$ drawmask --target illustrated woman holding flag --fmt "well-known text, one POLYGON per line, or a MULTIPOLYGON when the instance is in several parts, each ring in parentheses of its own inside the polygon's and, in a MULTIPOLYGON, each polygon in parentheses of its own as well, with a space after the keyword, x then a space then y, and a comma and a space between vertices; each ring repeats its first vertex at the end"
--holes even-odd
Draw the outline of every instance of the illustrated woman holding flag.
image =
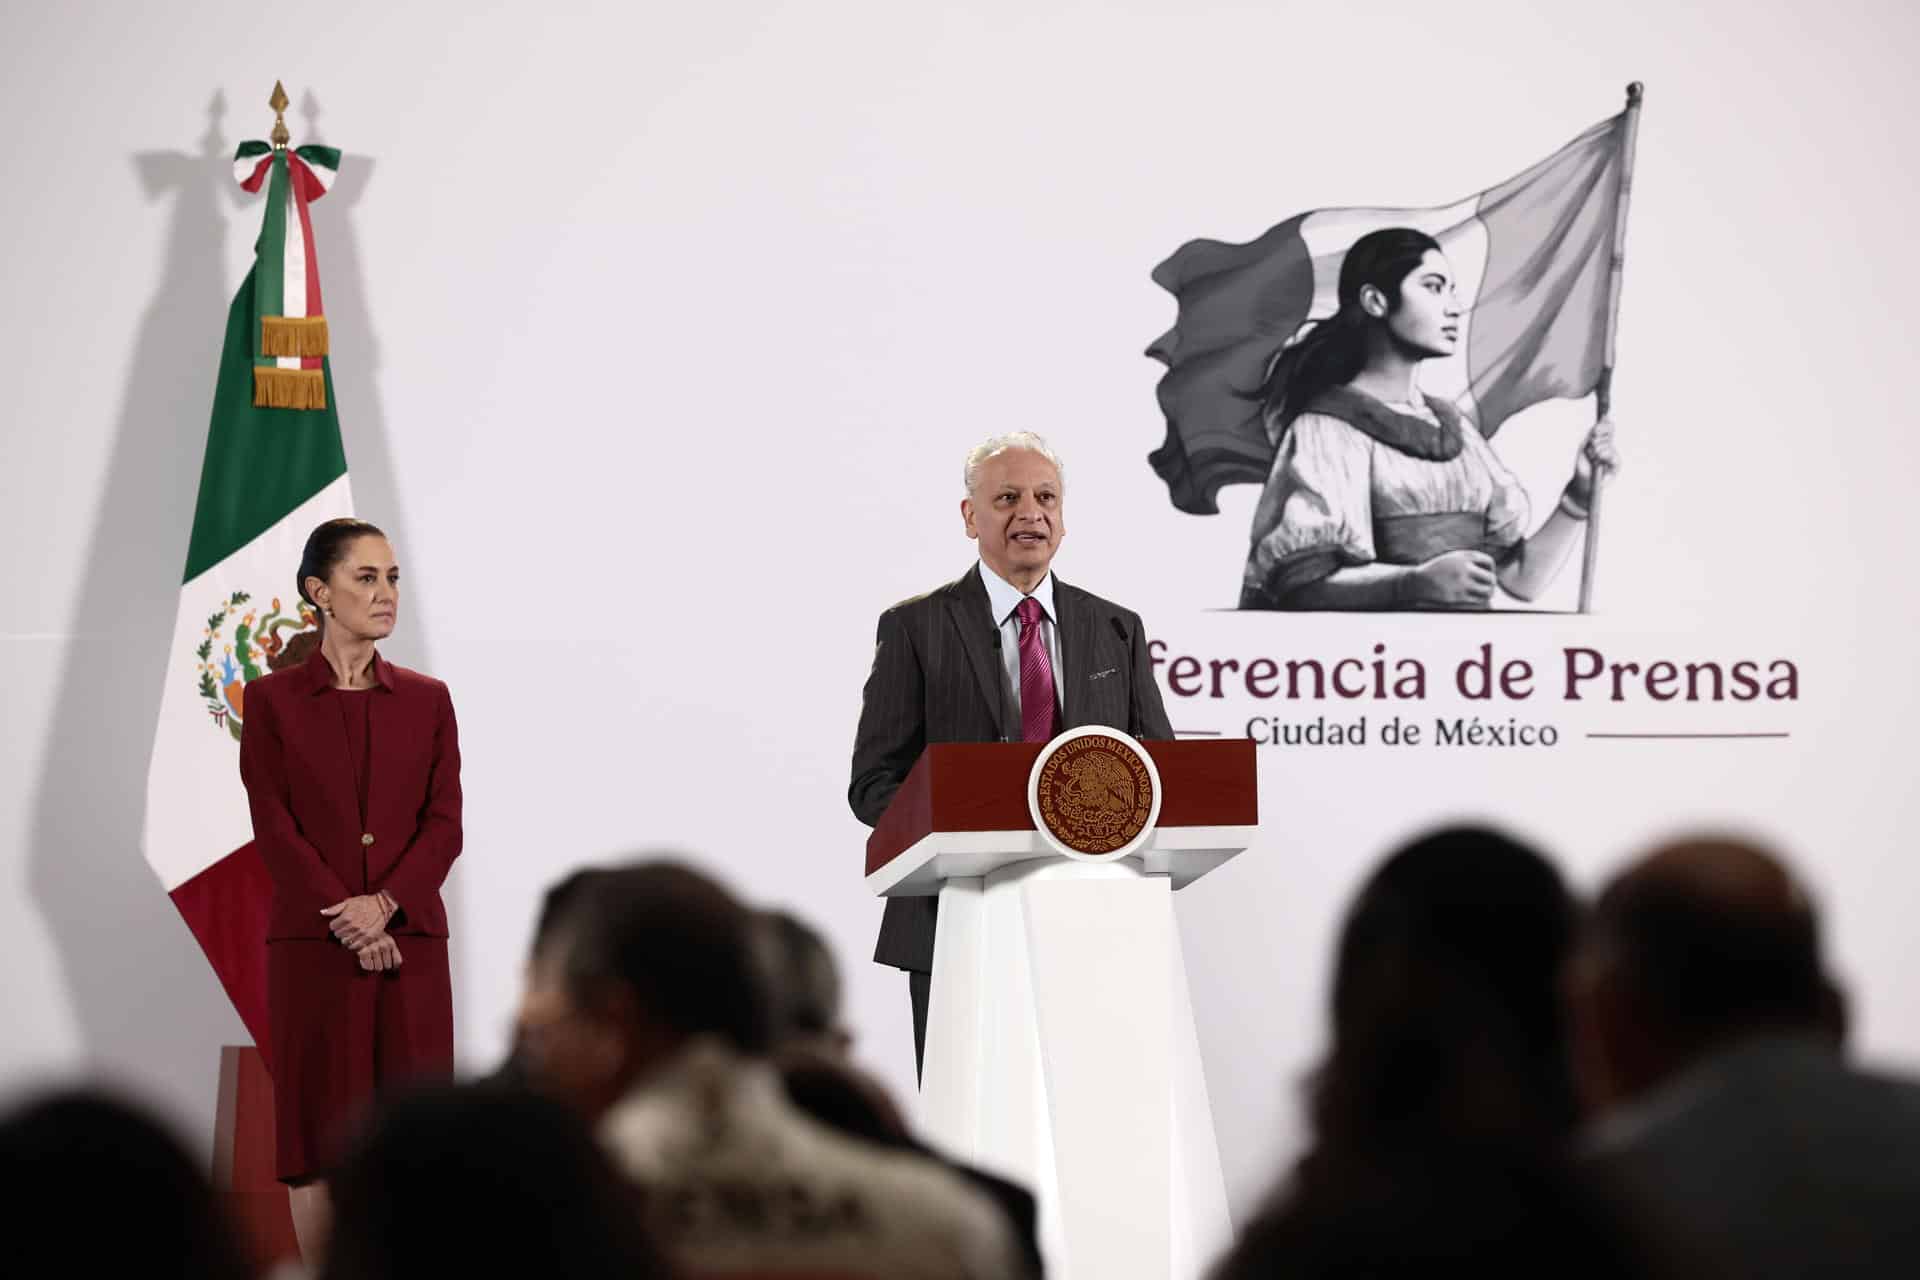
POLYGON ((379 529, 363 521, 336 518, 317 527, 306 543, 296 580, 299 594, 323 616, 319 643, 309 658, 248 683, 240 761, 258 847, 273 883, 267 949, 278 1177, 289 1185, 302 1254, 314 1264, 327 1223, 324 1175, 348 1129, 376 1092, 406 1081, 451 1076, 453 1051, 447 915, 439 890, 462 845, 460 758, 452 703, 443 682, 387 662, 375 649, 396 627, 400 591, 393 549, 379 529))
POLYGON ((1277 451, 1256 511, 1241 597, 1241 608, 1328 610, 1485 609, 1497 585, 1511 595, 1529 600, 1551 584, 1584 532, 1596 476, 1617 467, 1612 422, 1603 419, 1588 433, 1558 503, 1543 523, 1533 527, 1527 494, 1478 431, 1451 403, 1419 394, 1418 371, 1422 362, 1454 354, 1464 313, 1451 266, 1434 238, 1411 228, 1387 228, 1364 235, 1345 253, 1338 281, 1338 310, 1278 354, 1266 382, 1263 421, 1277 451))

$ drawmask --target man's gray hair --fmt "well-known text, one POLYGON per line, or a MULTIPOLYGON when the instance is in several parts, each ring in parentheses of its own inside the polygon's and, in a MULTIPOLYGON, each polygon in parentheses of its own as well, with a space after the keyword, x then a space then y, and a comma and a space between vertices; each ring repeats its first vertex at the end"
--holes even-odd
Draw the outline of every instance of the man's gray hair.
POLYGON ((1035 452, 1048 460, 1060 475, 1064 487, 1064 463, 1039 434, 1028 431, 1018 431, 990 437, 977 445, 966 455, 963 472, 964 493, 971 497, 977 482, 979 470, 984 463, 1001 453, 1013 449, 1021 449, 1035 452))

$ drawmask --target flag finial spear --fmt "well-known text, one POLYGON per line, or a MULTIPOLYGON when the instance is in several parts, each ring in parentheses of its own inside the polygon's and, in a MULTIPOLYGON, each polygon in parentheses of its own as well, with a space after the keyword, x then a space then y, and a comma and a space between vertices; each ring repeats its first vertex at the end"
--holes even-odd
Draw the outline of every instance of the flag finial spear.
POLYGON ((1644 86, 1642 82, 1637 81, 1628 83, 1626 92, 1629 105, 1636 105, 1641 101, 1644 91, 1644 86))
POLYGON ((290 133, 284 121, 284 110, 291 104, 281 82, 277 80, 268 105, 276 112, 276 121, 269 137, 275 150, 285 150, 290 142, 290 133))

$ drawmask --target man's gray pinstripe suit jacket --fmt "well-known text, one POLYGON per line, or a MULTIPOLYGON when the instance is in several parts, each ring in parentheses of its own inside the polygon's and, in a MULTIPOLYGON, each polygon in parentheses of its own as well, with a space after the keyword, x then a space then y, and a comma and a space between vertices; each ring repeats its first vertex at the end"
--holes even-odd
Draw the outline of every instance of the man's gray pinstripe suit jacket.
MULTIPOLYGON (((1006 724, 1006 676, 997 648, 998 633, 977 563, 953 582, 889 608, 879 617, 873 666, 865 685, 847 798, 855 816, 870 826, 876 822, 928 743, 1017 740, 1021 726, 1006 724)), ((1139 615, 1055 578, 1054 589, 1064 728, 1101 724, 1123 729, 1140 740, 1168 740, 1174 736, 1151 667, 1139 615)), ((930 896, 889 900, 873 957, 879 963, 919 972, 931 972, 938 899, 930 896)))

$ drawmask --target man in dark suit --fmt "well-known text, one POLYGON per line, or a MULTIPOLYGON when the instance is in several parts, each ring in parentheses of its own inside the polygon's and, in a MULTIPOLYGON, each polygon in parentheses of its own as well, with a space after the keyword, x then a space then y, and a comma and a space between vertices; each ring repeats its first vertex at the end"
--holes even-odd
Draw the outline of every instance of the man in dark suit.
MULTIPOLYGON (((939 742, 1046 741, 1066 729, 1094 723, 1116 727, 1142 740, 1169 740, 1174 736, 1155 682, 1139 615, 1056 579, 1049 569, 1064 533, 1064 480, 1059 460, 1037 434, 1021 432, 988 439, 969 453, 964 470, 965 496, 959 505, 967 535, 979 542, 979 561, 954 581, 882 613, 854 747, 848 800, 857 818, 873 826, 927 744, 939 742)), ((887 905, 873 959, 908 972, 918 1064, 923 1055, 937 906, 935 897, 893 898, 887 905)))
POLYGON ((1695 840, 1669 846, 1631 868, 1602 892, 1573 966, 1569 987, 1576 1066, 1585 1097, 1600 1113, 1584 1148, 1588 1165, 1668 1254, 1677 1273, 1753 1277, 1912 1275, 1920 1268, 1920 1084, 1851 1067, 1843 1057, 1844 1004, 1822 963, 1817 920, 1807 894, 1780 862, 1755 848, 1729 840, 1695 840))

